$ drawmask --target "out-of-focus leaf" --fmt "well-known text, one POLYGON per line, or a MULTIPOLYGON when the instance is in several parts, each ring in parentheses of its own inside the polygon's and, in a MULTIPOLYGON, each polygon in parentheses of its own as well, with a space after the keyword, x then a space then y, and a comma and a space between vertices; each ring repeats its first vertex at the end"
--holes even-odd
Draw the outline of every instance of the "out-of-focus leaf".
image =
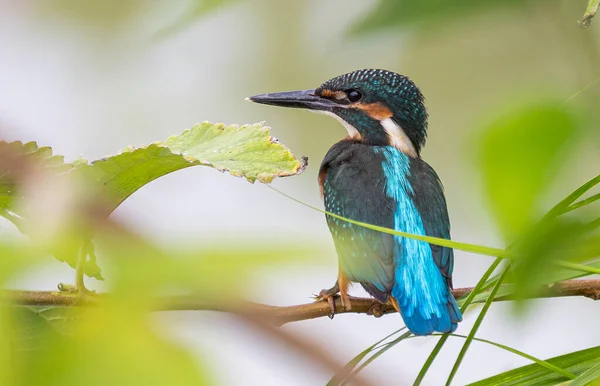
POLYGON ((38 147, 37 143, 33 142, 24 143, 17 141, 8 143, 0 140, 0 214, 12 222, 21 229, 22 225, 22 217, 17 206, 18 201, 24 198, 23 192, 19 187, 30 178, 34 178, 39 173, 46 175, 54 175, 63 174, 73 168, 70 164, 64 164, 64 156, 54 155, 50 147, 38 147))
POLYGON ((210 13, 222 7, 223 7, 240 0, 192 0, 191 4, 180 19, 159 31, 156 35, 157 38, 166 38, 188 27, 193 23, 196 22, 210 13))
POLYGON ((235 176, 245 177, 250 182, 257 180, 264 183, 269 183, 275 178, 295 175, 301 173, 306 165, 306 159, 299 160, 283 145, 270 135, 270 129, 260 123, 242 126, 217 124, 203 122, 177 136, 169 137, 165 142, 158 142, 146 147, 128 148, 119 154, 96 161, 89 165, 81 161, 76 164, 78 172, 91 179, 104 189, 106 196, 110 202, 105 210, 110 213, 128 197, 144 185, 166 174, 189 167, 198 165, 211 166, 220 171, 226 171, 235 176))
POLYGON ((515 8, 526 4, 526 0, 490 0, 486 1, 474 0, 423 0, 419 1, 403 0, 381 0, 368 15, 353 28, 352 32, 357 33, 371 32, 390 27, 400 27, 419 24, 425 22, 435 21, 438 25, 452 20, 463 18, 477 12, 493 10, 499 8, 515 8))
POLYGON ((26 362, 34 371, 23 372, 22 384, 33 385, 89 385, 204 385, 209 384, 203 372, 189 354, 172 344, 161 339, 148 324, 147 316, 127 309, 127 303, 118 302, 105 307, 81 308, 77 310, 80 315, 72 324, 70 336, 47 335, 41 340, 39 350, 28 355, 26 362))
MULTIPOLYGON (((76 197, 63 200, 73 203, 73 210, 86 210, 72 214, 82 216, 91 214, 108 216, 128 197, 144 185, 168 173, 195 165, 211 166, 221 171, 228 171, 231 175, 245 177, 249 182, 259 181, 267 184, 277 177, 289 176, 301 173, 306 165, 306 159, 297 159, 289 150, 270 135, 270 128, 259 123, 245 126, 215 124, 204 122, 181 134, 146 147, 128 148, 119 154, 90 163, 80 158, 72 164, 65 164, 62 156, 54 156, 50 147, 38 147, 36 143, 0 142, 0 214, 15 224, 20 230, 25 231, 28 218, 21 210, 25 196, 20 188, 29 179, 34 180, 35 173, 40 173, 51 180, 72 183, 72 188, 83 187, 81 192, 73 193, 76 197)), ((59 259, 75 268, 81 237, 90 238, 86 233, 85 218, 65 219, 77 223, 65 225, 66 229, 56 242, 48 248, 59 259), (85 224, 78 224, 78 220, 83 220, 85 224)), ((95 256, 92 252, 85 266, 85 273, 102 281, 100 270, 96 263, 95 256)), ((56 229, 59 224, 53 224, 56 229)))
POLYGON ((40 349, 41 342, 46 335, 51 334, 68 335, 72 329, 72 322, 76 316, 73 308, 65 307, 44 307, 12 306, 15 329, 10 336, 14 349, 18 351, 31 351, 40 349))
MULTIPOLYGON (((44 191, 44 195, 39 194, 39 190, 59 186, 64 186, 73 169, 73 165, 64 162, 64 156, 54 155, 50 147, 40 147, 34 142, 23 143, 19 141, 9 143, 0 141, 0 215, 12 222, 21 231, 39 242, 39 235, 32 231, 30 225, 41 226, 30 218, 31 212, 26 212, 26 208, 40 208, 49 203, 37 204, 31 201, 46 199, 57 191, 44 191), (24 205, 29 199, 30 206, 24 205), (32 193, 36 197, 31 197, 32 193)), ((59 244, 48 245, 48 249, 58 260, 66 262, 75 267, 75 254, 79 244, 79 240, 75 240, 75 245, 69 245, 71 241, 65 239, 59 244)), ((102 280, 100 269, 94 261, 90 261, 86 265, 85 273, 89 276, 102 280)), ((54 217, 46 220, 52 227, 49 233, 69 224, 62 224, 59 218, 54 217)), ((66 217, 62 220, 67 220, 68 214, 60 213, 66 217)), ((70 198, 64 197, 63 202, 70 198)), ((40 214, 42 218, 47 216, 40 214)))
POLYGON ((96 0, 90 1, 68 0, 49 0, 41 2, 34 2, 33 5, 39 8, 41 16, 47 19, 50 16, 76 23, 77 27, 92 28, 100 28, 105 39, 120 31, 126 30, 130 23, 147 12, 149 7, 152 2, 146 2, 142 0, 129 0, 125 1, 117 0, 96 0))
MULTIPOLYGON (((582 249, 595 242, 586 233, 584 224, 560 218, 550 222, 543 222, 531 232, 525 234, 516 248, 519 258, 516 262, 513 277, 515 285, 515 295, 519 298, 526 298, 538 291, 539 287, 547 281, 546 277, 559 268, 553 263, 557 260, 574 261, 583 261, 594 256, 582 249)), ((517 301, 516 305, 523 304, 517 301)))
POLYGON ((514 239, 515 235, 532 226, 539 217, 539 200, 556 174, 556 170, 568 154, 568 146, 572 144, 581 131, 578 117, 563 107, 552 104, 531 106, 504 114, 489 125, 485 130, 479 146, 480 150, 479 158, 485 190, 489 198, 490 207, 507 239, 514 239))
MULTIPOLYGON (((509 386, 549 386, 556 385, 569 380, 568 378, 537 364, 531 364, 470 384, 470 386, 502 385, 509 386)), ((591 348, 548 359, 547 362, 577 375, 581 374, 600 363, 600 346, 591 348)))

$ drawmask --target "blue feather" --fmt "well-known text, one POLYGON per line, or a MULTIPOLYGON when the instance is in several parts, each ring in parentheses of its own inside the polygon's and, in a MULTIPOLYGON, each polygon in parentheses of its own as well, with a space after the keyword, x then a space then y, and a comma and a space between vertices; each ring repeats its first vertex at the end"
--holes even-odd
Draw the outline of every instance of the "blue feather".
MULTIPOLYGON (((454 331, 462 318, 454 297, 449 289, 447 281, 436 264, 430 244, 425 242, 406 238, 399 236, 394 236, 394 242, 395 278, 391 293, 397 301, 406 326, 414 333, 418 335, 427 335, 437 331, 445 333, 454 331)), ((377 151, 383 154, 385 160, 382 165, 386 180, 385 193, 397 203, 394 218, 394 228, 399 231, 415 234, 426 235, 423 220, 412 198, 414 191, 409 181, 410 173, 410 160, 409 156, 390 146, 377 147, 377 151)), ((442 261, 450 257, 442 256, 442 261)))

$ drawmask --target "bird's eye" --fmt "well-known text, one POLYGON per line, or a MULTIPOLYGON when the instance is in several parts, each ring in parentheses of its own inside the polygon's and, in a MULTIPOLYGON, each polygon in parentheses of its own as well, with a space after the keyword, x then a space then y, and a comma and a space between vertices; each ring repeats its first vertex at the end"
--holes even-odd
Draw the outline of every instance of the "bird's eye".
POLYGON ((357 90, 348 90, 347 93, 347 97, 350 102, 355 102, 359 101, 362 97, 363 96, 361 92, 357 90))

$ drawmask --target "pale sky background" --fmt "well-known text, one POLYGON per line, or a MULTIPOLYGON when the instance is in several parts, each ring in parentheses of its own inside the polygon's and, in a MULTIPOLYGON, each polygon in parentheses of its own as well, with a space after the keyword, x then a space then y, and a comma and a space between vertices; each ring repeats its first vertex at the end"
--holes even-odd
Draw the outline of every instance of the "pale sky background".
MULTIPOLYGON (((246 96, 273 91, 313 88, 331 77, 359 68, 387 68, 411 76, 426 95, 431 116, 429 138, 423 157, 437 170, 446 187, 454 240, 501 247, 503 243, 486 208, 471 147, 484 112, 522 88, 564 90, 565 99, 590 81, 582 71, 578 80, 569 77, 571 57, 579 52, 576 47, 569 52, 555 49, 552 31, 543 20, 530 20, 528 15, 501 14, 474 18, 448 26, 443 33, 415 36, 409 32, 392 31, 351 38, 346 35, 349 26, 377 2, 364 0, 296 1, 261 0, 235 2, 165 36, 157 33, 177 22, 188 7, 187 1, 138 1, 144 9, 120 26, 55 11, 35 1, 0 0, 0 140, 35 140, 71 160, 80 155, 95 160, 130 145, 145 145, 178 133, 200 121, 251 123, 265 120, 274 134, 297 154, 310 157, 309 169, 299 177, 277 180, 274 186, 308 203, 321 206, 316 179, 317 169, 327 149, 346 132, 332 119, 295 110, 276 109, 245 102, 246 96)), ((139 190, 116 211, 115 217, 165 245, 188 241, 199 242, 217 239, 233 243, 255 237, 262 242, 290 238, 317 245, 325 251, 320 266, 297 265, 261 273, 247 291, 250 299, 270 304, 289 305, 308 302, 312 294, 334 283, 337 259, 323 216, 260 186, 200 166, 171 174, 139 190)), ((316 371, 309 362, 239 324, 227 315, 198 312, 157 314, 157 323, 171 336, 208 364, 218 385, 324 385, 332 374, 316 371)), ((516 319, 508 302, 493 305, 477 336, 493 340, 545 359, 599 343, 600 304, 579 298, 532 301, 528 314, 516 319)), ((342 363, 404 324, 399 314, 377 319, 361 315, 340 315, 332 321, 326 318, 286 325, 283 329, 306 334, 342 363)), ((364 373, 382 385, 411 383, 438 338, 420 338, 401 343, 370 365, 364 373)), ((528 363, 523 358, 475 341, 453 383, 459 385, 528 363)), ((598 165, 597 145, 582 144, 578 159, 572 161, 575 172, 563 173, 550 202, 557 200, 596 173, 584 165, 598 165)), ((72 279, 72 270, 62 262, 50 261, 45 269, 21 280, 22 287, 47 290, 72 279)), ((473 286, 492 259, 456 252, 454 287, 473 286)), ((433 386, 444 382, 463 341, 451 338, 423 383, 433 386)), ((476 316, 471 309, 456 332, 467 334, 476 316)), ((0 237, 14 237, 18 233, 6 222, 0 220, 0 237)), ((572 28, 573 20, 569 20, 561 28, 572 28)), ((98 288, 98 284, 89 279, 89 287, 98 288)))

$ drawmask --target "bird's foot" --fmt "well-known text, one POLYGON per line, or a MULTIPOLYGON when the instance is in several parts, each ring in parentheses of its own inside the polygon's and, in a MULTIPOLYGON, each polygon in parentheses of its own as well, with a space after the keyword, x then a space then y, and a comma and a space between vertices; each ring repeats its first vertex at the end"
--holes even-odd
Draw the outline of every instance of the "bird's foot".
POLYGON ((332 320, 336 312, 335 305, 336 298, 339 293, 342 307, 346 311, 351 311, 351 303, 350 298, 347 293, 343 293, 339 291, 337 282, 335 286, 329 289, 325 289, 320 292, 318 296, 316 296, 317 301, 327 301, 329 305, 330 309, 330 313, 329 318, 332 320))
POLYGON ((331 289, 325 289, 321 290, 318 296, 316 297, 317 301, 327 301, 329 305, 331 311, 329 317, 331 319, 333 319, 335 312, 335 299, 340 290, 337 280, 335 284, 331 289))

